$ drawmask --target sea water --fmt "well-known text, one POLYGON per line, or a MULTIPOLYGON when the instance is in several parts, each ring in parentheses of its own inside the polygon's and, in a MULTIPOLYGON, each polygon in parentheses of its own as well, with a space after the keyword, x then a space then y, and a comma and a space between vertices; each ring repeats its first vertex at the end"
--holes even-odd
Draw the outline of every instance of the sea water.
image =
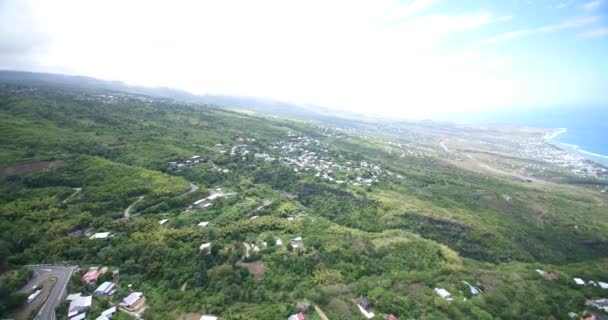
POLYGON ((465 116, 458 120, 477 122, 519 125, 542 128, 551 128, 556 130, 549 140, 553 144, 567 151, 575 153, 595 162, 608 166, 608 105, 604 106, 587 106, 552 108, 530 108, 525 110, 487 113, 465 116))

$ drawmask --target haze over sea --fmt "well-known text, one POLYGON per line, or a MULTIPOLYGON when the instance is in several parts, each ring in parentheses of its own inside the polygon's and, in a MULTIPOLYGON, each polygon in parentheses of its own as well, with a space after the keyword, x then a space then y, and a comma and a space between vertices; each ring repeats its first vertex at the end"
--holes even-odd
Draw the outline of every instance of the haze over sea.
POLYGON ((567 129, 562 133, 558 134, 549 141, 559 147, 578 154, 586 158, 602 164, 608 166, 608 106, 577 106, 575 107, 549 108, 530 110, 507 111, 491 113, 485 113, 459 118, 455 121, 465 122, 492 123, 518 125, 544 128, 567 129))

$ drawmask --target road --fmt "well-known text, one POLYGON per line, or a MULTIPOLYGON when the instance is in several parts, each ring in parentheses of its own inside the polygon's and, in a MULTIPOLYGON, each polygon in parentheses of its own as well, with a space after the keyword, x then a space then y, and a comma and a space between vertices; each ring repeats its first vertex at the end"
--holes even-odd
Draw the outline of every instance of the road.
POLYGON ((56 282, 51 291, 47 299, 40 309, 38 313, 34 319, 45 320, 56 320, 55 309, 66 296, 67 286, 72 274, 77 268, 76 266, 52 265, 32 265, 28 266, 34 273, 33 278, 20 290, 23 292, 27 292, 31 291, 32 287, 40 284, 50 278, 57 278, 56 282))
POLYGON ((191 182, 190 183, 190 189, 184 193, 183 193, 177 196, 180 197, 185 196, 194 192, 198 190, 199 187, 195 184, 191 182))
POLYGON ((143 194, 142 196, 139 196, 136 201, 135 201, 124 210, 124 218, 127 219, 130 217, 130 211, 133 206, 144 198, 143 194))
POLYGON ((74 197, 82 191, 82 188, 73 188, 74 192, 75 193, 73 193, 61 202, 63 203, 67 203, 67 201, 68 201, 74 197))

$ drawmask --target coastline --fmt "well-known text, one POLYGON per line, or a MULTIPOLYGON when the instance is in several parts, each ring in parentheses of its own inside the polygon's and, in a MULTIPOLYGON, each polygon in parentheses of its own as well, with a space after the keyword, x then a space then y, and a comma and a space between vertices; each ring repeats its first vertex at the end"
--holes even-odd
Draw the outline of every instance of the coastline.
POLYGON ((603 166, 608 167, 608 155, 604 155, 585 150, 580 147, 580 146, 559 141, 555 140, 558 136, 562 134, 567 132, 567 128, 558 128, 546 134, 543 138, 544 141, 567 152, 580 156, 588 160, 596 163, 603 166))

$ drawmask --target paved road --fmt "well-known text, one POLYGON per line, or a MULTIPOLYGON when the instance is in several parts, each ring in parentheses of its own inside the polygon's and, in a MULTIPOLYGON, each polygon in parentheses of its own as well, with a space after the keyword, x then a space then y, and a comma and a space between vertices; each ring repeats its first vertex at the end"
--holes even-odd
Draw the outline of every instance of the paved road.
POLYGON ((76 266, 52 265, 32 265, 28 266, 34 273, 34 277, 23 287, 22 291, 30 291, 33 286, 37 285, 50 278, 57 278, 56 282, 51 291, 46 301, 41 308, 35 319, 44 320, 56 320, 55 309, 66 296, 67 286, 72 274, 77 268, 76 266))

